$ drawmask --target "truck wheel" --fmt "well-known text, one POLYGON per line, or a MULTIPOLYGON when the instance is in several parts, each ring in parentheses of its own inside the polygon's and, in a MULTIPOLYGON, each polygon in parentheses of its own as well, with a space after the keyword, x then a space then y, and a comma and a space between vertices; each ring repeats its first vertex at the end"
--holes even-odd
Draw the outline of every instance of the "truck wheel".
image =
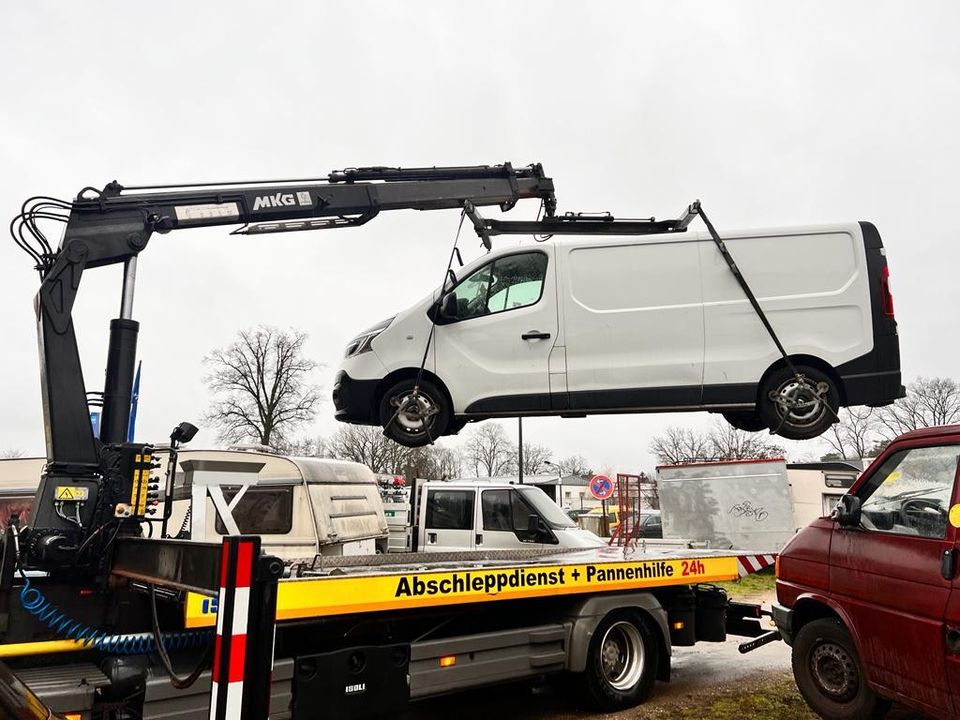
POLYGON ((645 621, 634 613, 616 612, 609 615, 599 624, 594 633, 588 651, 586 668, 579 676, 580 690, 584 701, 592 707, 605 711, 612 711, 635 706, 645 700, 652 690, 659 660, 659 648, 653 633, 645 621))
POLYGON ((427 380, 421 380, 418 391, 414 393, 415 379, 400 380, 385 392, 380 403, 380 420, 386 434, 389 438, 406 447, 421 447, 434 441, 444 434, 449 423, 451 414, 449 404, 444 393, 427 380))
POLYGON ((780 368, 771 373, 762 384, 759 391, 759 414, 764 423, 773 433, 792 440, 802 440, 814 438, 825 432, 837 419, 839 393, 832 379, 822 371, 806 365, 795 365, 795 369, 802 378, 798 379, 787 367, 780 368))
POLYGON ((722 413, 724 418, 731 426, 737 429, 748 432, 757 432, 767 428, 767 425, 756 411, 731 411, 722 413))
POLYGON ((860 662, 850 634, 838 619, 826 618, 812 621, 802 627, 795 639, 792 651, 792 666, 797 687, 810 708, 826 720, 870 720, 883 717, 890 706, 889 702, 877 696, 868 686, 862 672, 860 662))

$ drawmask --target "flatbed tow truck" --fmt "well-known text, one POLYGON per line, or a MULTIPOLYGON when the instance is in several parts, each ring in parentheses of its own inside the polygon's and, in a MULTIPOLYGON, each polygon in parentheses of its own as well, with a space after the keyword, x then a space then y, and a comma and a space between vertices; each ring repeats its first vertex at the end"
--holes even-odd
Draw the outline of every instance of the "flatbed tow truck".
MULTIPOLYGON (((493 234, 583 232, 621 234, 682 232, 700 209, 692 204, 679 220, 616 220, 608 216, 557 215, 553 184, 539 165, 517 168, 508 165, 416 169, 362 168, 333 173, 326 179, 237 184, 85 189, 71 202, 45 197, 29 199, 12 225, 13 237, 33 258, 42 279, 37 301, 47 459, 28 528, 12 517, 0 546, 0 711, 6 718, 137 718, 354 718, 390 715, 418 698, 528 677, 568 673, 588 703, 605 711, 635 705, 650 695, 655 679, 669 680, 671 646, 723 640, 728 633, 754 638, 752 646, 776 637, 764 631, 760 607, 730 602, 714 582, 734 579, 772 564, 774 556, 713 550, 649 550, 635 547, 561 551, 549 549, 316 558, 291 565, 263 553, 257 536, 227 536, 222 545, 170 539, 168 527, 172 478, 154 478, 154 445, 125 442, 139 326, 132 316, 137 259, 154 233, 212 225, 243 224, 240 235, 357 226, 385 210, 456 208, 470 220, 487 247, 493 234), (120 316, 111 322, 100 436, 93 437, 71 313, 84 271, 119 262, 125 266, 120 316), (540 199, 543 217, 535 222, 485 221, 476 208, 494 204, 507 211, 521 199, 540 199), (39 227, 44 220, 66 224, 60 246, 54 250, 39 227)), ((170 436, 171 456, 196 433, 190 423, 180 423, 170 436)))

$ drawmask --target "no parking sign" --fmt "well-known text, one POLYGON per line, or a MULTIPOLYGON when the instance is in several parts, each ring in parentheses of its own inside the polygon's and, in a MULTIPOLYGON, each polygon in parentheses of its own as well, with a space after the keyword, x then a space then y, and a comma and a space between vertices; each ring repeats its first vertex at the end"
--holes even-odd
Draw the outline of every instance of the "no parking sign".
POLYGON ((613 493, 613 484, 609 477, 602 475, 595 475, 591 480, 589 486, 589 491, 594 498, 602 501, 608 499, 613 493))

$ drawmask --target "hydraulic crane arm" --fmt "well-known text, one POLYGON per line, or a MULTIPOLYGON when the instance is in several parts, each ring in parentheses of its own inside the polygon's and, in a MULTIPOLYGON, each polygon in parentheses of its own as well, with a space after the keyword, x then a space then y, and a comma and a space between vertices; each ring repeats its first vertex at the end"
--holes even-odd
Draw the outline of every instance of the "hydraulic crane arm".
POLYGON ((541 199, 546 217, 555 215, 556 203, 553 184, 538 164, 520 168, 505 164, 492 166, 421 168, 357 168, 332 173, 325 179, 181 186, 122 187, 113 181, 101 191, 86 187, 70 204, 44 197, 26 206, 13 225, 15 239, 23 246, 28 239, 23 228, 41 241, 39 250, 30 251, 43 278, 35 303, 40 341, 42 394, 48 464, 37 494, 27 557, 45 570, 77 562, 78 547, 95 551, 94 535, 108 522, 131 528, 138 526, 143 509, 129 480, 149 464, 144 450, 125 446, 139 324, 131 318, 137 259, 154 234, 181 229, 225 225, 244 225, 237 232, 246 234, 346 227, 365 223, 382 211, 406 209, 429 210, 496 205, 507 211, 522 199, 541 199), (125 264, 120 316, 111 322, 100 438, 93 435, 71 311, 85 270, 118 263, 125 264), (36 224, 42 219, 56 219, 67 223, 59 248, 52 251, 36 224), (86 498, 80 505, 62 497, 65 493, 86 498))

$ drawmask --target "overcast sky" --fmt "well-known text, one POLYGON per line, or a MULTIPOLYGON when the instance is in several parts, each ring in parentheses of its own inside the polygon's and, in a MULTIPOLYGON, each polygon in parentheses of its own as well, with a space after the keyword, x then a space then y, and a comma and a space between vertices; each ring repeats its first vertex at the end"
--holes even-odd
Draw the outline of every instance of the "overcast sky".
MULTIPOLYGON (((955 211, 960 185, 960 4, 953 2, 590 2, 350 2, 246 3, 214 2, 6 3, 0 14, 0 214, 9 219, 30 194, 72 197, 83 185, 126 184, 319 176, 347 166, 542 163, 556 183, 561 209, 672 217, 698 196, 719 229, 864 220, 876 222, 887 247, 900 332, 904 376, 956 375, 959 244, 955 211)), ((326 367, 314 378, 328 393, 345 344, 358 331, 414 302, 439 283, 458 220, 457 211, 387 213, 361 229, 244 238, 213 228, 155 236, 140 258, 135 310, 144 365, 137 439, 163 441, 180 419, 199 420, 208 402, 201 359, 211 348, 228 344, 238 329, 265 323, 308 331, 308 353, 326 367)), ((8 242, 0 243, 3 405, 0 446, 38 454, 44 449, 32 302, 38 280, 26 256, 8 242)), ((670 423, 707 427, 712 416, 697 414, 527 420, 526 439, 548 445, 558 457, 581 453, 595 466, 626 472, 652 467, 649 438, 670 423)), ((115 268, 86 272, 75 313, 88 390, 101 389, 109 319, 118 312, 120 274, 115 268)), ((328 401, 308 434, 330 434, 338 427, 328 401)), ((795 455, 820 455, 820 442, 795 445, 795 455)), ((216 435, 203 429, 193 446, 213 446, 216 435)), ((509 213, 513 220, 535 215, 534 203, 509 213)), ((470 235, 468 259, 481 251, 470 235)))

